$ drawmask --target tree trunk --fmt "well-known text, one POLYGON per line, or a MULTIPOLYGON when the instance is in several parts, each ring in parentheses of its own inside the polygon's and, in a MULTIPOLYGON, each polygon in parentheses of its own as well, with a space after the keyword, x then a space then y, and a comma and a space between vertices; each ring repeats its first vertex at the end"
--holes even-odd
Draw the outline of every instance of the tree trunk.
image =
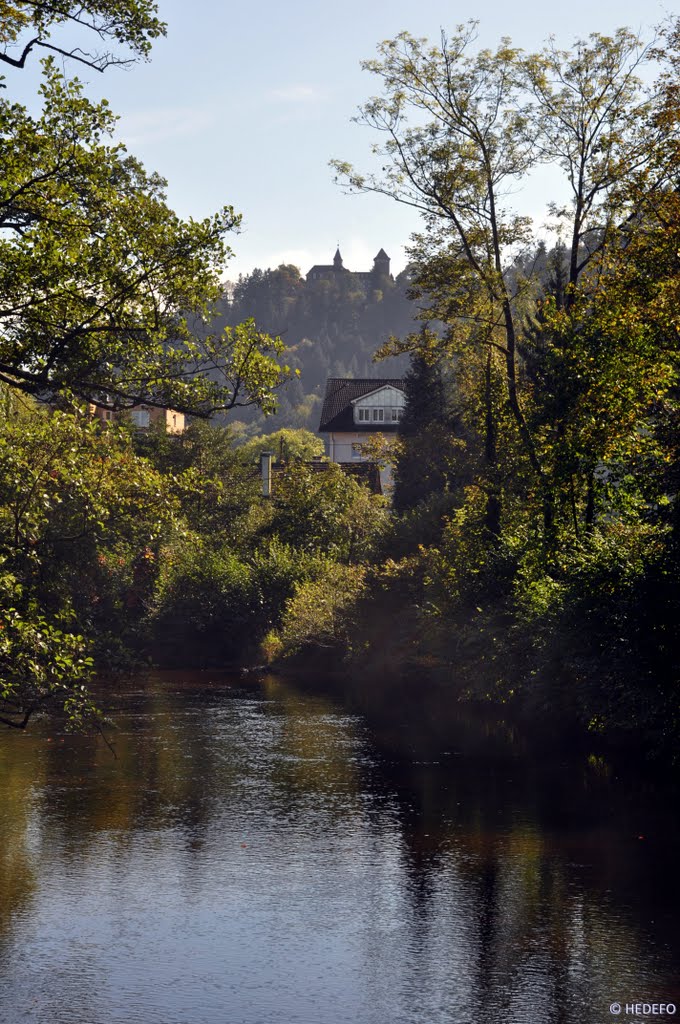
POLYGON ((494 416, 492 388, 492 350, 488 348, 485 372, 485 427, 484 452, 488 473, 488 484, 487 501, 485 517, 485 527, 495 545, 500 540, 502 503, 497 481, 497 428, 494 416))
POLYGON ((587 475, 587 491, 585 517, 585 521, 586 531, 590 532, 594 524, 595 512, 594 476, 592 471, 587 475))

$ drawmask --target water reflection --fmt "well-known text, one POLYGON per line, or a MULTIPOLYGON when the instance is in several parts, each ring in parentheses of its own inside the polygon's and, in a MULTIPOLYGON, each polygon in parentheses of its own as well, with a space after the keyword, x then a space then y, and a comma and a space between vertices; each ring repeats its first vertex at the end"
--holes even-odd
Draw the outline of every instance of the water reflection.
POLYGON ((375 729, 328 700, 272 678, 256 681, 163 675, 139 683, 116 702, 116 760, 96 738, 1 733, 0 758, 4 798, 0 812, 0 1021, 60 1024, 262 1024, 269 1021, 317 1024, 577 1022, 607 1020, 611 1001, 680 1001, 677 981, 675 845, 664 813, 648 791, 625 788, 594 765, 553 762, 503 753, 495 740, 479 753, 471 742, 472 726, 439 732, 429 744, 406 713, 375 729))

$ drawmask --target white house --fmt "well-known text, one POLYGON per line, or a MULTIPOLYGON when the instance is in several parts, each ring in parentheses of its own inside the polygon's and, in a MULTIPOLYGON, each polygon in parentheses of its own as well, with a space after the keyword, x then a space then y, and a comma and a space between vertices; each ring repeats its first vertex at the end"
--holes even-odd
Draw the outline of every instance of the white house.
MULTIPOLYGON (((379 432, 387 438, 396 435, 406 402, 403 379, 359 378, 352 379, 328 378, 318 433, 327 435, 327 455, 332 462, 347 463, 364 461, 367 457, 361 452, 361 445, 379 432)), ((391 481, 390 474, 387 470, 381 472, 383 487, 389 489, 391 481)))

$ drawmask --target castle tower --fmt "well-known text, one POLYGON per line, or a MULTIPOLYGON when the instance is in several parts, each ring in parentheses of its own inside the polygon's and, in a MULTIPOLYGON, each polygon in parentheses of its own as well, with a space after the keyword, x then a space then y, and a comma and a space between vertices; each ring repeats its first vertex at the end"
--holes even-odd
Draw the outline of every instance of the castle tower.
POLYGON ((340 252, 339 247, 337 247, 335 255, 333 260, 333 264, 336 269, 343 269, 343 261, 340 252))
POLYGON ((382 247, 376 256, 375 255, 373 270, 376 275, 381 277, 383 276, 390 277, 390 259, 382 247))

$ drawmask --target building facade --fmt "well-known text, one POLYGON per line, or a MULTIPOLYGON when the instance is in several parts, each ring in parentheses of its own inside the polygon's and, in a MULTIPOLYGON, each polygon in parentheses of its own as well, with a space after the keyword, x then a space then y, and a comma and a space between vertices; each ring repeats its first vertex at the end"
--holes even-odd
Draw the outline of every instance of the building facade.
POLYGON ((340 276, 350 274, 362 280, 365 285, 378 285, 381 279, 387 278, 391 281, 390 266, 390 259, 382 247, 374 258, 373 267, 370 271, 352 271, 344 267, 343 260, 339 248, 337 248, 332 264, 326 265, 315 265, 308 271, 306 278, 307 282, 322 280, 333 280, 340 276))
POLYGON ((182 434, 185 428, 185 414, 176 410, 144 405, 136 406, 128 410, 115 411, 101 408, 92 404, 90 408, 90 414, 103 422, 129 422, 138 430, 145 430, 162 425, 168 434, 182 434))
MULTIPOLYGON (((362 446, 379 432, 387 439, 396 436, 406 403, 403 378, 368 378, 328 378, 318 433, 325 436, 328 457, 330 461, 345 464, 366 461, 369 457, 362 451, 362 446)), ((391 473, 387 468, 381 471, 381 480, 384 492, 390 489, 391 473)))

